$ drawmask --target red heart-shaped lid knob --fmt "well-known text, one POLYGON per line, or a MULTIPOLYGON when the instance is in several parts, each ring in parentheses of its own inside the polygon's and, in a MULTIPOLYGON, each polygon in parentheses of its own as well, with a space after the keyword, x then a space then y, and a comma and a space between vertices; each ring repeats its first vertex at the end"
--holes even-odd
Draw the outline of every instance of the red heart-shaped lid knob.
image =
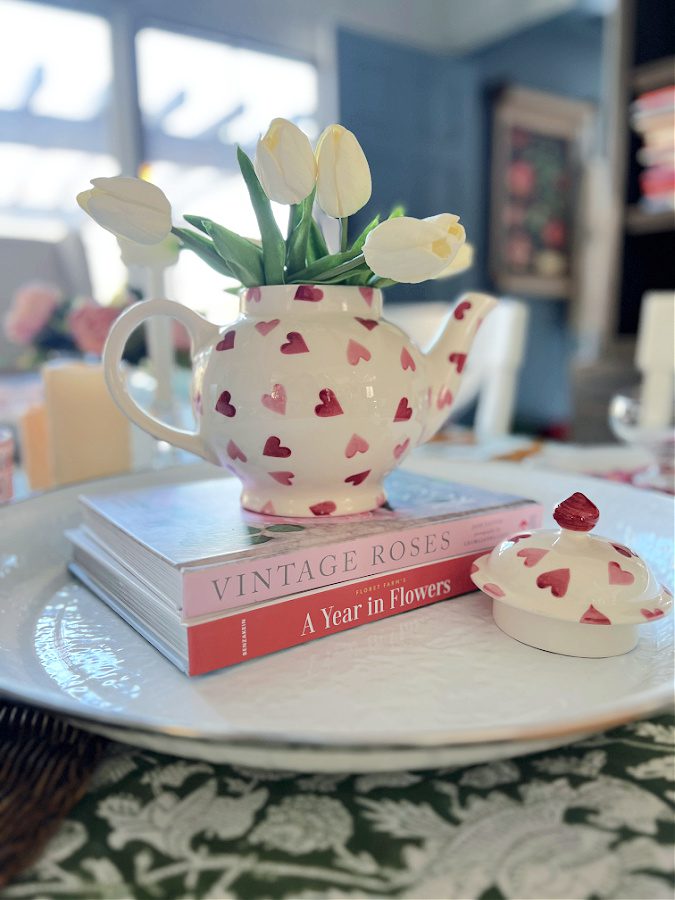
POLYGON ((570 531, 587 532, 594 528, 599 518, 599 509, 582 492, 575 492, 556 507, 552 516, 560 527, 570 531))

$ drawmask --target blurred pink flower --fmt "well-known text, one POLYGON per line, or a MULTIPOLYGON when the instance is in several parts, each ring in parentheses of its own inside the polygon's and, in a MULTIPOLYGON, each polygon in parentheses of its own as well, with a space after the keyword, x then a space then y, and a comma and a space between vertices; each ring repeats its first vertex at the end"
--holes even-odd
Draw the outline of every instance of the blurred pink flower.
POLYGON ((68 318, 68 326, 80 352, 101 356, 108 333, 113 323, 124 309, 116 306, 101 306, 89 300, 86 304, 72 311, 68 318))
POLYGON ((12 343, 24 346, 28 346, 49 321, 61 298, 60 291, 53 285, 35 282, 26 285, 19 289, 14 296, 9 310, 4 320, 4 331, 7 338, 12 343))

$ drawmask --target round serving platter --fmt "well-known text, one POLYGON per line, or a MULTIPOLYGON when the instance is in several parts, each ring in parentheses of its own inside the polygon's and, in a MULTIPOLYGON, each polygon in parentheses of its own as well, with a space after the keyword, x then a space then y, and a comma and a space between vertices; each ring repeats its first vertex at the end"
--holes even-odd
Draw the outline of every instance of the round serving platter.
MULTIPOLYGON (((62 533, 79 522, 77 496, 101 486, 126 488, 172 481, 219 477, 219 470, 201 464, 132 475, 56 491, 0 509, 0 695, 49 709, 87 729, 146 748, 213 761, 300 771, 375 771, 468 764, 537 751, 658 711, 672 699, 673 661, 673 619, 645 624, 637 649, 614 659, 577 659, 549 654, 512 641, 493 625, 488 598, 472 594, 381 621, 206 676, 189 679, 66 572, 70 549, 62 533)), ((449 463, 434 446, 412 458, 408 468, 434 476, 532 497, 549 509, 576 489, 588 494, 603 512, 597 531, 632 547, 652 565, 660 579, 672 589, 673 559, 673 503, 671 498, 584 476, 546 472, 506 463, 449 463)))

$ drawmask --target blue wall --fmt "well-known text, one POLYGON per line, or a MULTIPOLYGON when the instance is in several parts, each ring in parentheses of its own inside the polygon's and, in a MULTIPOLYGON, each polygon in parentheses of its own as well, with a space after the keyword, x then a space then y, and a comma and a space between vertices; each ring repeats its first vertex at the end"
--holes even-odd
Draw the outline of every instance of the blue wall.
MULTIPOLYGON (((397 287, 387 292, 390 299, 445 299, 471 287, 490 290, 486 264, 489 196, 489 95, 496 86, 509 83, 598 102, 600 92, 602 25, 600 18, 574 13, 546 22, 460 59, 438 56, 345 32, 339 34, 338 51, 341 121, 359 136, 374 173, 373 200, 359 217, 360 224, 396 202, 403 202, 411 215, 423 216, 446 210, 459 214, 476 249, 476 264, 471 274, 449 281, 397 287)), ((517 425, 536 431, 571 419, 569 368, 572 346, 564 301, 530 300, 530 334, 518 396, 517 425)))
MULTIPOLYGON (((341 122, 356 133, 370 163, 373 176, 373 195, 371 201, 350 223, 355 233, 379 211, 387 213, 395 204, 402 203, 410 215, 422 217, 445 211, 457 213, 465 220, 476 209, 465 178, 468 138, 464 123, 473 115, 474 95, 474 67, 470 64, 341 31, 338 37, 340 108, 341 122)), ((417 298, 437 299, 455 295, 459 285, 456 279, 452 282, 401 286, 388 290, 388 298, 406 300, 417 298)), ((470 228, 478 222, 475 218, 465 224, 470 228)))

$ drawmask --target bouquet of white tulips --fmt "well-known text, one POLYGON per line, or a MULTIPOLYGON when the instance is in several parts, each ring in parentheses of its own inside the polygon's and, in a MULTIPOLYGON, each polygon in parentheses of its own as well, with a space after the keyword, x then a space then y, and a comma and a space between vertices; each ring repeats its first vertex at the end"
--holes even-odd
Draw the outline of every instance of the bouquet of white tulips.
POLYGON ((172 226, 170 202, 158 187, 140 179, 121 176, 91 180, 92 188, 78 195, 78 203, 97 223, 121 239, 145 245, 161 244, 173 233, 183 247, 194 252, 215 270, 240 282, 243 287, 297 283, 385 286, 399 282, 416 283, 459 273, 470 267, 472 253, 457 215, 444 213, 423 219, 407 217, 399 206, 385 220, 377 215, 351 243, 348 239, 348 218, 364 206, 372 196, 369 164, 354 134, 337 124, 325 128, 314 151, 307 136, 291 122, 277 117, 258 142, 254 162, 238 147, 237 158, 260 229, 260 243, 239 235, 209 219, 194 214, 182 217, 194 228, 172 226), (340 221, 340 247, 331 253, 314 214, 315 203, 329 216, 340 221), (272 212, 271 201, 290 206, 288 230, 285 239, 272 212))

